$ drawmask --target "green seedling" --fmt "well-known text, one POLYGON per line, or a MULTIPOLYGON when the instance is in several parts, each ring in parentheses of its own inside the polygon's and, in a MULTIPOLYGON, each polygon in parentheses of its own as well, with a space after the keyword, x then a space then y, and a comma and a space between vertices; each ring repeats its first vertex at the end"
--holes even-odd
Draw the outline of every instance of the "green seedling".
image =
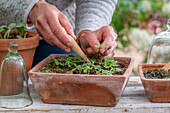
POLYGON ((106 48, 106 46, 100 46, 94 45, 95 47, 101 49, 102 48, 106 48))
POLYGON ((76 68, 72 69, 71 71, 65 72, 69 74, 73 74, 73 72, 77 69, 76 68))
POLYGON ((157 79, 170 79, 170 70, 168 70, 168 72, 161 68, 157 68, 159 69, 152 70, 148 70, 144 71, 144 75, 146 78, 157 79))
POLYGON ((53 70, 59 71, 62 71, 63 73, 63 70, 59 68, 53 70))
MULTIPOLYGON (((99 50, 103 48, 103 49, 107 47, 105 46, 100 46, 94 45, 94 47, 99 48, 99 50)), ((101 53, 100 54, 99 52, 98 57, 100 60, 103 55, 102 53, 101 53)))
POLYGON ((49 70, 45 70, 46 73, 55 73, 49 70))
POLYGON ((96 58, 92 58, 88 59, 90 60, 92 64, 84 62, 84 60, 83 60, 78 56, 69 55, 64 57, 63 57, 59 59, 53 59, 46 64, 45 66, 46 68, 43 67, 40 71, 42 72, 51 73, 51 70, 45 70, 51 67, 52 64, 53 66, 52 65, 53 70, 54 70, 58 72, 63 72, 62 68, 63 69, 68 68, 72 68, 71 71, 69 71, 65 72, 71 74, 79 72, 81 75, 81 73, 84 74, 90 74, 92 71, 99 75, 103 75, 101 74, 108 75, 112 75, 115 71, 119 72, 122 71, 121 69, 117 68, 118 61, 114 60, 114 58, 110 58, 103 60, 102 58, 99 63, 96 58))
POLYGON ((166 77, 163 79, 170 79, 170 78, 166 77))
POLYGON ((43 72, 40 70, 38 70, 38 72, 43 72))
MULTIPOLYGON (((17 34, 17 38, 22 38, 24 30, 25 30, 26 24, 24 23, 19 23, 14 27, 18 30, 19 34, 18 36, 17 34)), ((26 38, 26 32, 24 36, 23 38, 26 38)))
MULTIPOLYGON (((0 32, 5 31, 4 38, 4 39, 8 39, 10 36, 10 32, 14 27, 16 24, 17 23, 12 23, 8 26, 4 25, 0 26, 0 32)), ((1 39, 3 39, 2 34, 1 37, 0 35, 1 39)))
POLYGON ((0 33, 0 38, 3 39, 8 39, 12 36, 10 36, 10 32, 14 27, 18 30, 19 34, 18 36, 17 34, 17 38, 20 38, 18 39, 22 38, 26 38, 27 32, 24 34, 24 37, 23 35, 24 29, 25 31, 26 24, 24 23, 18 23, 16 26, 16 23, 12 23, 8 26, 4 25, 0 26, 0 32, 5 31, 4 38, 0 33))
POLYGON ((46 67, 41 68, 44 70, 45 68, 46 67))

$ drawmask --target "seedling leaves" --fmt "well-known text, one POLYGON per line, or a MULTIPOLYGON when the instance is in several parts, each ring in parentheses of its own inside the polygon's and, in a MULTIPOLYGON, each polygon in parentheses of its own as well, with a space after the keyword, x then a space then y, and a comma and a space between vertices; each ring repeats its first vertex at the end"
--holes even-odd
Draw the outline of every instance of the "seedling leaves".
POLYGON ((97 48, 99 48, 101 46, 93 45, 97 48))
POLYGON ((8 27, 5 25, 3 25, 0 27, 6 31, 8 31, 8 27))
POLYGON ((26 24, 24 23, 18 23, 17 26, 14 27, 18 30, 21 37, 23 36, 23 31, 25 30, 26 24))
POLYGON ((10 30, 13 28, 15 28, 13 27, 17 24, 15 23, 11 23, 8 27, 9 31, 10 30))
POLYGON ((100 48, 106 48, 106 46, 100 46, 100 48))

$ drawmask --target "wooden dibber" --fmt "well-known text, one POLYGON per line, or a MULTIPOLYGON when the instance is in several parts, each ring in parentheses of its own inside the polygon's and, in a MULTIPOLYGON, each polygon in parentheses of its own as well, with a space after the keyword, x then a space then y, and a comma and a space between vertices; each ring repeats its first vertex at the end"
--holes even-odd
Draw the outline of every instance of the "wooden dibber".
POLYGON ((163 67, 161 68, 163 69, 168 72, 168 71, 170 68, 170 62, 168 63, 163 67))
POLYGON ((64 28, 62 28, 63 30, 71 40, 72 41, 72 45, 71 50, 74 52, 81 58, 87 62, 91 64, 91 63, 87 57, 81 49, 74 39, 69 35, 67 33, 64 28))

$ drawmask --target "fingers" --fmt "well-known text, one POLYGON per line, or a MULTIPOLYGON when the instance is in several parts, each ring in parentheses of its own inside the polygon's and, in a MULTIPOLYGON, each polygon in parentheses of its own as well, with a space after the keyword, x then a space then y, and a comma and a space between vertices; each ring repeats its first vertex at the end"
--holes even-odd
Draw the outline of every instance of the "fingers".
MULTIPOLYGON (((112 42, 110 46, 108 48, 102 55, 105 56, 110 56, 111 52, 113 54, 117 45, 117 43, 116 42, 112 42)), ((96 54, 91 47, 88 47, 86 51, 87 51, 89 57, 90 56, 95 56, 96 54)))
POLYGON ((73 37, 74 39, 75 37, 73 31, 73 29, 68 21, 68 20, 56 7, 45 2, 40 2, 36 3, 36 6, 30 11, 29 17, 31 20, 35 25, 39 33, 43 36, 44 40, 45 40, 52 45, 56 45, 60 48, 66 51, 67 52, 69 52, 72 45, 71 39, 70 39, 62 28, 62 26, 66 29, 67 33, 73 37))
POLYGON ((40 16, 38 19, 39 20, 37 21, 35 26, 40 35, 44 38, 45 41, 52 45, 53 45, 55 44, 51 41, 53 40, 48 39, 48 38, 44 32, 45 27, 43 26, 45 26, 49 27, 46 21, 42 19, 39 19, 40 18, 44 18, 40 16), (43 24, 42 25, 42 23, 43 23, 43 24))
POLYGON ((115 55, 114 51, 113 53, 111 53, 108 55, 103 57, 104 60, 108 58, 110 58, 114 56, 115 55))
POLYGON ((103 43, 102 42, 101 46, 105 46, 107 48, 104 48, 100 49, 101 54, 102 53, 106 52, 106 49, 107 51, 112 42, 114 42, 117 38, 117 34, 116 34, 111 26, 106 26, 102 27, 101 31, 102 29, 103 39, 104 40, 103 43))
POLYGON ((87 50, 88 56, 95 56, 96 53, 94 51, 91 47, 88 47, 87 50))
POLYGON ((101 46, 105 46, 107 48, 102 48, 100 49, 100 53, 104 53, 107 49, 108 51, 108 49, 113 41, 112 36, 107 36, 104 40, 104 41, 101 45, 101 46))
MULTIPOLYGON (((60 24, 59 20, 58 19, 58 15, 57 15, 53 13, 51 14, 45 15, 47 16, 47 20, 52 32, 53 32, 53 33, 58 39, 58 41, 59 39, 61 43, 62 42, 65 46, 70 47, 72 46, 72 44, 71 40, 63 30, 61 25, 60 24)), ((69 25, 69 22, 68 23, 69 25)))
POLYGON ((55 44, 45 38, 44 37, 46 37, 45 33, 43 33, 43 31, 41 27, 40 28, 38 24, 37 26, 39 27, 36 27, 37 30, 41 37, 43 37, 44 40, 47 42, 51 45, 55 45, 55 44))
POLYGON ((106 53, 105 51, 104 56, 106 56, 115 51, 115 49, 117 45, 116 41, 115 43, 114 41, 111 46, 110 46, 108 50, 106 50, 106 53))
POLYGON ((52 45, 56 45, 63 50, 67 52, 70 52, 71 51, 69 47, 65 46, 53 33, 51 30, 51 29, 46 21, 43 21, 43 24, 40 24, 38 21, 36 27, 39 33, 43 36, 44 40, 48 42, 48 43, 52 45))
POLYGON ((87 52, 87 48, 85 46, 81 45, 81 48, 86 55, 89 54, 87 52))
POLYGON ((95 33, 91 31, 86 33, 85 33, 81 35, 80 40, 79 38, 81 45, 81 47, 83 50, 87 55, 90 54, 91 54, 91 50, 91 48, 94 54, 95 52, 95 54, 99 52, 99 48, 96 48, 94 45, 100 46, 100 44, 97 38, 97 37, 96 33, 95 33), (88 49, 90 46, 90 50, 88 49), (88 52, 89 50, 90 52, 90 53, 88 52))
POLYGON ((103 58, 105 59, 111 57, 113 57, 115 54, 115 49, 117 45, 116 41, 115 41, 117 38, 117 34, 116 34, 111 26, 105 26, 101 29, 102 31, 103 37, 103 41, 101 45, 101 46, 105 46, 107 48, 102 48, 101 47, 100 52, 103 53, 104 57, 103 58))
POLYGON ((97 36, 92 34, 92 35, 87 36, 86 39, 90 46, 93 50, 94 53, 98 53, 99 52, 99 48, 96 48, 94 45, 100 46, 100 43, 98 39, 97 40, 97 36))
POLYGON ((74 40, 76 40, 76 36, 74 35, 74 31, 66 16, 62 14, 60 14, 59 17, 59 21, 62 27, 65 28, 65 29, 67 33, 68 34, 73 37, 74 40))
POLYGON ((111 46, 107 49, 109 50, 106 50, 105 54, 104 52, 104 58, 103 56, 104 59, 112 57, 115 55, 115 49, 117 45, 117 43, 116 42, 112 42, 111 46))
POLYGON ((101 46, 105 46, 107 48, 100 48, 100 53, 102 53, 103 54, 105 58, 112 57, 114 54, 115 49, 117 45, 117 43, 115 41, 117 37, 117 34, 116 34, 111 26, 105 26, 103 27, 98 30, 89 32, 82 35, 81 36, 80 38, 81 46, 84 52, 89 56, 95 56, 98 52, 99 54, 99 48, 98 48, 93 45, 101 46))
MULTIPOLYGON (((117 45, 117 43, 116 42, 112 42, 112 43, 106 51, 107 52, 103 53, 103 56, 106 60, 106 58, 113 57, 115 53, 114 52, 117 45)), ((88 56, 96 56, 96 54, 91 47, 88 47, 87 50, 88 56)))

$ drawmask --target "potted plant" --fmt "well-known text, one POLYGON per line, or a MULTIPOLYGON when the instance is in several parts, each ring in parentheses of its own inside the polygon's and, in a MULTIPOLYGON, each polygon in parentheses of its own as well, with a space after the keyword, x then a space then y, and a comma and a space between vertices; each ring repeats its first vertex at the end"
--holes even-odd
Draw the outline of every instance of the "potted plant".
POLYGON ((69 104, 87 105, 106 106, 115 106, 119 100, 124 89, 127 83, 131 73, 134 61, 134 58, 124 57, 117 57, 109 58, 104 60, 102 59, 90 58, 91 64, 87 63, 78 56, 70 55, 56 54, 52 54, 38 64, 29 71, 28 74, 33 84, 41 99, 44 103, 48 103, 69 104))
POLYGON ((142 64, 138 66, 140 77, 142 81, 144 87, 147 95, 149 98, 151 102, 170 102, 170 66, 168 71, 167 69, 166 71, 163 69, 161 68, 166 64, 142 64))
POLYGON ((8 26, 4 25, 0 26, 0 46, 1 44, 0 49, 0 61, 1 61, 3 56, 8 52, 8 46, 9 42, 15 42, 17 43, 19 47, 18 49, 20 54, 23 56, 26 63, 26 65, 27 71, 31 69, 33 58, 35 52, 35 48, 38 46, 39 42, 39 35, 37 33, 29 31, 24 31, 26 26, 26 24, 24 23, 18 23, 16 26, 16 23, 12 23, 8 26), (13 30, 13 29, 15 26, 16 30, 13 30))

